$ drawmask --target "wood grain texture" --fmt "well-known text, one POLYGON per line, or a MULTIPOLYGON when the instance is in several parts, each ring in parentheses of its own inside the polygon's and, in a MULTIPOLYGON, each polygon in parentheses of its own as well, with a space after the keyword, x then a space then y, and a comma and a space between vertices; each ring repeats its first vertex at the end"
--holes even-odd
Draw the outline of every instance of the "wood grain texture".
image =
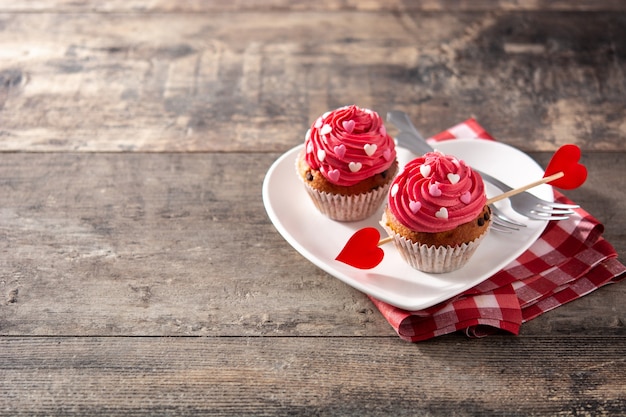
POLYGON ((266 170, 279 155, 303 141, 304 132, 320 113, 352 102, 384 114, 393 108, 407 111, 425 135, 432 135, 474 115, 496 138, 527 152, 545 166, 553 150, 564 143, 580 144, 590 176, 584 187, 565 193, 606 225, 604 236, 614 245, 622 262, 626 256, 624 208, 626 167, 626 3, 622 1, 410 0, 234 0, 230 1, 174 0, 37 0, 22 2, 0 0, 0 416, 146 415, 535 416, 617 416, 626 411, 626 285, 610 285, 524 324, 518 337, 496 335, 474 341, 456 333, 417 344, 401 341, 366 296, 328 275, 298 254, 275 230, 264 211, 260 189, 266 170))
POLYGON ((145 13, 184 12, 200 13, 230 11, 263 11, 267 12, 286 11, 322 11, 326 12, 345 11, 364 11, 369 12, 392 11, 489 11, 495 10, 526 11, 625 11, 626 5, 620 0, 536 0, 530 1, 508 0, 369 0, 320 0, 313 2, 305 0, 232 0, 227 2, 219 0, 126 0, 109 0, 105 2, 94 2, 86 0, 30 0, 25 2, 0 1, 0 11, 21 12, 137 12, 145 13))
POLYGON ((0 108, 2 112, 0 151, 169 152, 278 152, 300 143, 307 128, 320 113, 352 102, 384 113, 393 108, 407 111, 425 134, 432 135, 473 115, 500 140, 524 150, 553 150, 564 143, 577 143, 589 151, 625 150, 626 86, 624 74, 626 54, 626 12, 569 13, 559 12, 390 12, 372 13, 348 11, 274 13, 254 11, 233 13, 0 13, 0 108))
POLYGON ((2 292, 6 301, 0 308, 0 334, 178 335, 313 334, 392 334, 391 329, 375 312, 366 297, 320 271, 290 248, 276 232, 266 216, 261 199, 261 183, 265 172, 276 155, 235 154, 231 155, 136 154, 114 155, 46 154, 6 154, 3 159, 0 192, 3 197, 0 213, 2 292))
POLYGON ((494 338, 469 342, 448 335, 436 343, 411 344, 392 338, 192 338, 0 338, 0 373, 0 414, 16 416, 62 415, 118 415, 122 416, 159 415, 302 415, 376 416, 380 415, 409 416, 451 415, 458 416, 504 415, 509 416, 622 416, 626 405, 623 376, 626 372, 623 352, 625 337, 535 338, 494 338))
MULTIPOLYGON (((5 154, 0 169, 0 254, 0 335, 124 335, 287 336, 358 335, 389 336, 395 334, 364 295, 314 267, 287 244, 275 230, 266 216, 261 199, 261 184, 266 171, 278 154, 5 154)), ((626 285, 607 286, 586 299, 564 306, 523 328, 524 334, 624 334, 626 285)), ((605 237, 615 245, 622 260, 626 256, 624 210, 611 202, 626 200, 620 177, 610 175, 623 154, 598 154, 585 156, 592 175, 585 186, 568 194, 606 224, 605 237)), ((549 155, 533 154, 540 161, 549 155)))

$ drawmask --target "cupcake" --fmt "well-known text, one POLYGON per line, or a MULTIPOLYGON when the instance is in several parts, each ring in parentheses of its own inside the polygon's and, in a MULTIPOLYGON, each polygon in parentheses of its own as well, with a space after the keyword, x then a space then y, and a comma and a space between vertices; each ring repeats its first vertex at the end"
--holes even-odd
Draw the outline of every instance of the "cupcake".
POLYGON ((306 133, 304 150, 299 154, 296 162, 298 174, 302 180, 311 199, 320 212, 332 219, 340 221, 358 221, 373 215, 384 202, 390 185, 398 170, 394 140, 388 135, 379 114, 371 110, 352 105, 337 109, 320 116, 306 133))
POLYGON ((404 169, 393 181, 388 197, 388 202, 381 223, 393 241, 402 256, 413 268, 430 273, 442 273, 456 270, 465 265, 475 251, 486 234, 491 220, 491 210, 486 204, 485 187, 482 178, 461 160, 435 151, 426 154, 409 162, 404 169))

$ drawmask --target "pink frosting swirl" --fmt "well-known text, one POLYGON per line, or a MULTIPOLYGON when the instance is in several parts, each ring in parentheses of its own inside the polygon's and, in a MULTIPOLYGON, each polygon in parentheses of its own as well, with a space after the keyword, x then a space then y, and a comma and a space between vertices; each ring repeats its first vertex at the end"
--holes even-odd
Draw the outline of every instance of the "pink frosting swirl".
POLYGON ((388 169, 396 159, 395 142, 387 133, 381 118, 376 112, 353 105, 340 108, 325 114, 318 118, 307 133, 305 140, 306 152, 306 161, 311 168, 318 170, 330 182, 336 185, 347 186, 353 185, 388 169))
POLYGON ((445 155, 439 152, 431 152, 409 162, 404 169, 393 181, 388 198, 388 203, 391 213, 404 225, 414 231, 436 233, 453 229, 460 225, 471 221, 479 215, 486 202, 485 188, 482 178, 461 160, 449 155, 445 155))

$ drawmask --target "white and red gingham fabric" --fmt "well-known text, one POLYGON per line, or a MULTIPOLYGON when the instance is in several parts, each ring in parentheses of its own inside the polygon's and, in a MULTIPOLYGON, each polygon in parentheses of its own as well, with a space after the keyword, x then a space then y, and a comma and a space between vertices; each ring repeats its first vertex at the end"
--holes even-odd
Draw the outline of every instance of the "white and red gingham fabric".
MULTIPOLYGON (((424 310, 408 311, 397 308, 374 298, 370 298, 402 339, 415 342, 462 330, 469 337, 482 337, 500 330, 518 335, 521 324, 570 301, 581 297, 607 284, 616 282, 624 278, 626 267, 617 260, 617 254, 613 247, 602 237, 603 225, 581 207, 567 220, 549 222, 539 239, 524 253, 496 274, 469 290, 451 299, 424 310)), ((428 139, 434 141, 474 138, 494 140, 473 118, 428 139)), ((558 202, 573 203, 556 190, 555 198, 558 202)))

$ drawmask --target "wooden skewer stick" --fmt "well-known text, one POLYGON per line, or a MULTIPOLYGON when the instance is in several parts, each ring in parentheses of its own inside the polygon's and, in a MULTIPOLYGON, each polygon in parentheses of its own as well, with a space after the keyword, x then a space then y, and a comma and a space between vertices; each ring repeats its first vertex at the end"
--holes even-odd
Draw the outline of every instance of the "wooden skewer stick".
MULTIPOLYGON (((559 172, 549 176, 528 184, 519 188, 514 189, 491 198, 486 201, 486 205, 508 198, 514 195, 518 194, 527 190, 543 184, 548 183, 564 176, 564 172, 559 172)), ((377 246, 381 246, 392 241, 394 239, 391 237, 387 237, 382 239, 378 242, 377 246)))
POLYGON ((514 189, 491 198, 487 200, 486 205, 505 199, 535 187, 555 180, 564 176, 564 172, 559 172, 534 182, 526 185, 519 188, 514 189))

